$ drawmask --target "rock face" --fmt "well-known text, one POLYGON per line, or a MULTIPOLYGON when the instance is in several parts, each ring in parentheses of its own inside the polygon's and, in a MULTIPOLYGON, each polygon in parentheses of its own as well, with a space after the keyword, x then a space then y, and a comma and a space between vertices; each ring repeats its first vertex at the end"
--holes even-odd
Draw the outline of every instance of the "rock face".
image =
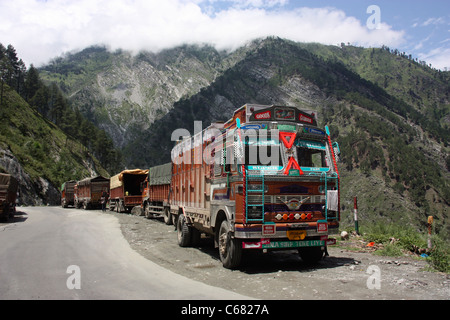
POLYGON ((24 205, 28 206, 33 205, 56 205, 60 204, 60 193, 50 182, 43 178, 39 178, 35 181, 32 180, 29 175, 25 172, 17 159, 9 150, 0 149, 0 167, 18 179, 19 183, 19 190, 18 205, 24 205))
POLYGON ((121 51, 110 53, 104 48, 89 48, 79 53, 56 60, 50 65, 40 70, 43 77, 51 81, 56 81, 52 77, 58 74, 58 81, 60 86, 70 98, 74 106, 110 135, 117 147, 124 148, 142 132, 172 109, 174 103, 184 97, 189 97, 199 92, 201 88, 208 86, 222 70, 226 66, 234 63, 232 58, 227 58, 211 47, 185 46, 163 51, 157 54, 144 52, 134 56, 129 53, 121 51))

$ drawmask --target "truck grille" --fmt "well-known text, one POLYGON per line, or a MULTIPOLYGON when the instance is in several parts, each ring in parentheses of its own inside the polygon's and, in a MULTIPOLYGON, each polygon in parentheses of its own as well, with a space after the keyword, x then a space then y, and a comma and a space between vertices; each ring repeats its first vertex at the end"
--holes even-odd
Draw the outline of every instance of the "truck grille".
MULTIPOLYGON (((247 205, 247 219, 262 219, 263 213, 268 212, 283 212, 290 211, 287 205, 283 201, 287 202, 292 199, 303 200, 309 197, 304 195, 291 196, 265 195, 264 198, 264 208, 262 205, 262 195, 255 195, 247 195, 248 204, 247 205)), ((322 211, 325 204, 325 195, 313 195, 303 203, 299 210, 302 211, 309 211, 313 212, 318 211, 322 211)))

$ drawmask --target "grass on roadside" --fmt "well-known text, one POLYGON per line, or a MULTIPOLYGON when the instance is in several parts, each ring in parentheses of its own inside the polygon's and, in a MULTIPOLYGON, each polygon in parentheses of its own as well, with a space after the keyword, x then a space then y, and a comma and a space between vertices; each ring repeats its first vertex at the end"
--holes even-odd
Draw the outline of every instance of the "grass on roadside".
MULTIPOLYGON (((426 254, 426 258, 432 268, 437 271, 450 273, 450 245, 436 234, 432 236, 432 249, 427 249, 427 235, 419 233, 415 229, 408 227, 394 224, 376 223, 369 226, 365 226, 360 229, 361 237, 362 242, 366 243, 374 242, 377 249, 372 253, 383 256, 402 256, 408 253, 415 253, 419 258, 421 254, 426 254)), ((338 243, 345 248, 345 240, 338 243)))

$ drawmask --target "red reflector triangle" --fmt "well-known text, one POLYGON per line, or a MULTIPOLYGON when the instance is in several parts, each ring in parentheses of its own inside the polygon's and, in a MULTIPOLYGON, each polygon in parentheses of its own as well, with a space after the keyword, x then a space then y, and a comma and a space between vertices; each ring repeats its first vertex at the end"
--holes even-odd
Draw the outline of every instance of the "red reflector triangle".
POLYGON ((295 132, 291 133, 292 132, 280 132, 280 137, 286 147, 286 148, 291 149, 293 145, 295 140, 296 134, 295 132), (287 138, 290 138, 288 142, 287 138))
POLYGON ((304 173, 301 169, 294 157, 290 157, 289 160, 288 164, 284 172, 285 175, 287 175, 289 174, 289 170, 293 167, 295 167, 292 169, 296 169, 299 170, 300 175, 303 175, 304 173))

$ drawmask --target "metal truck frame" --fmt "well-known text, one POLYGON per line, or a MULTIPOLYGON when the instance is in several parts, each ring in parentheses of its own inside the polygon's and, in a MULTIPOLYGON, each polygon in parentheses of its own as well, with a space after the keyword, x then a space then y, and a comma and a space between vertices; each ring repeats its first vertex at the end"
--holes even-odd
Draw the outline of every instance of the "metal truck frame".
POLYGON ((206 129, 182 140, 172 150, 172 177, 169 201, 169 209, 177 228, 178 244, 183 247, 195 245, 202 233, 213 237, 225 269, 239 267, 244 250, 263 250, 297 249, 302 259, 308 262, 316 262, 323 258, 327 245, 336 242, 328 236, 338 232, 340 216, 340 185, 337 161, 339 150, 337 143, 332 144, 328 127, 323 130, 317 127, 316 113, 292 107, 247 104, 234 112, 234 116, 227 123, 215 123, 206 129))

